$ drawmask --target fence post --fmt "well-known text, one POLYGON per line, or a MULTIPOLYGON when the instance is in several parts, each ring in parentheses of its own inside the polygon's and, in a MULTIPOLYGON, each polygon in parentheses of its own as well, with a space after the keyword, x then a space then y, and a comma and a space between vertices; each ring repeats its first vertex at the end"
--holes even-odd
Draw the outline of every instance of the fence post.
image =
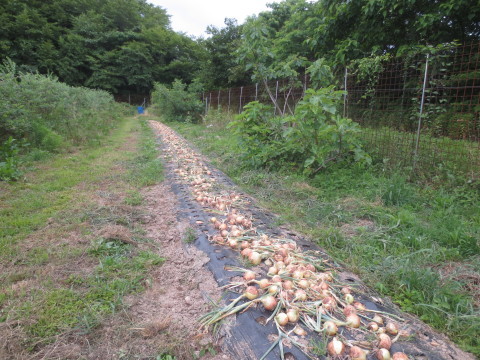
POLYGON ((347 115, 347 97, 348 93, 347 84, 348 72, 348 68, 346 67, 345 66, 344 84, 344 92, 345 90, 344 99, 344 106, 343 117, 346 117, 347 115))
POLYGON ((258 95, 258 83, 256 83, 256 90, 255 97, 255 101, 257 101, 258 95))
POLYGON ((209 107, 208 106, 209 111, 211 109, 212 97, 212 92, 210 92, 209 95, 209 103, 208 101, 209 107))
POLYGON ((238 113, 241 113, 242 111, 242 103, 243 89, 243 85, 240 90, 240 96, 239 101, 240 99, 239 105, 239 109, 238 113))
MULTIPOLYGON (((279 83, 277 79, 276 84, 276 89, 275 98, 275 102, 277 105, 278 95, 278 91, 279 83)), ((277 106, 275 106, 274 109, 274 117, 276 114, 276 110, 277 106)))
POLYGON ((423 110, 424 108, 425 94, 428 78, 428 77, 428 76, 429 54, 427 54, 425 66, 424 81, 423 80, 422 94, 419 112, 419 118, 415 146, 413 164, 413 169, 415 169, 418 157, 419 144, 421 131, 422 121, 423 110))
POLYGON ((230 112, 231 98, 231 88, 229 88, 228 97, 228 112, 230 112))
POLYGON ((207 115, 208 111, 208 98, 206 97, 204 97, 205 103, 205 115, 207 115))
POLYGON ((218 90, 218 94, 217 107, 217 111, 220 107, 220 98, 221 90, 218 90))

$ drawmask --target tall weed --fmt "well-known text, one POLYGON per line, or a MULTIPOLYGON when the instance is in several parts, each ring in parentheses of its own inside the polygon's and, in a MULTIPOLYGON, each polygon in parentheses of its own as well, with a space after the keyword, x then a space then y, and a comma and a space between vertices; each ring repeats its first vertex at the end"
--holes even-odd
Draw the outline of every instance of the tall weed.
POLYGON ((42 149, 51 152, 58 152, 71 145, 82 145, 99 138, 108 132, 115 124, 115 118, 122 113, 122 106, 116 103, 111 95, 104 91, 69 86, 60 82, 55 77, 31 73, 19 72, 15 64, 10 61, 6 61, 0 67, 0 120, 0 142, 4 141, 10 137, 27 140, 33 148, 42 149))

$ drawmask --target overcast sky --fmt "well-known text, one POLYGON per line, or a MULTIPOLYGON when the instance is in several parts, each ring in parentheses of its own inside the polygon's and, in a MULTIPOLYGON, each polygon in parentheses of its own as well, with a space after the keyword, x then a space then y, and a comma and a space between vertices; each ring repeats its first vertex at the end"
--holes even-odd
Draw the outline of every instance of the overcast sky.
POLYGON ((162 7, 166 9, 168 14, 171 15, 171 22, 173 30, 198 37, 205 34, 206 26, 213 25, 217 27, 224 27, 224 18, 236 18, 241 24, 248 15, 256 14, 267 9, 266 3, 281 2, 281 0, 147 0, 151 3, 162 7))

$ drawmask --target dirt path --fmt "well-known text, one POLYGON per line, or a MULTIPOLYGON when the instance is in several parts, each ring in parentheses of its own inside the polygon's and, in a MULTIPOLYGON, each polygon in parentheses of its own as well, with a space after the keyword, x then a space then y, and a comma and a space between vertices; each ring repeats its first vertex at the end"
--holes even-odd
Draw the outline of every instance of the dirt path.
MULTIPOLYGON (((209 261, 204 264, 213 274, 218 284, 224 286, 236 281, 239 294, 226 296, 232 300, 242 294, 249 283, 241 281, 242 271, 228 271, 227 267, 238 266, 245 268, 249 266, 245 256, 256 264, 250 255, 242 254, 245 249, 261 253, 262 260, 251 269, 256 273, 257 279, 264 277, 270 278, 269 287, 264 290, 256 287, 260 297, 265 298, 272 282, 278 281, 282 290, 275 293, 283 308, 294 307, 304 309, 315 303, 325 312, 325 319, 332 317, 344 321, 348 310, 359 314, 360 330, 353 326, 342 326, 336 336, 343 344, 343 349, 334 358, 353 359, 353 348, 358 345, 367 359, 377 359, 386 348, 398 360, 407 355, 409 359, 445 360, 450 359, 475 359, 470 355, 460 350, 444 336, 437 333, 414 317, 403 313, 387 299, 383 299, 362 284, 360 279, 335 264, 328 255, 300 235, 275 225, 275 215, 257 207, 254 200, 239 191, 225 175, 210 166, 207 160, 191 149, 187 143, 170 129, 152 120, 151 125, 161 140, 169 184, 180 199, 180 215, 197 228, 198 235, 195 245, 209 255, 209 261), (307 279, 307 302, 303 305, 298 302, 297 292, 291 294, 286 285, 287 279, 291 279, 296 286, 303 287, 292 269, 289 276, 275 280, 271 271, 272 262, 279 272, 294 257, 302 257, 307 264, 310 260, 316 267, 307 279), (345 287, 355 296, 354 309, 346 303, 348 297, 342 293, 345 287), (374 319, 375 314, 381 314, 381 322, 377 321, 379 332, 366 323, 374 319), (324 293, 314 288, 314 281, 320 281, 328 290, 324 293), (391 344, 386 345, 381 340, 386 337, 391 344), (280 257, 282 248, 289 250, 280 257), (321 266, 323 273, 316 273, 321 266), (390 323, 397 329, 391 330, 390 323), (316 259, 308 256, 312 253, 316 259)), ((257 359, 267 352, 278 337, 278 331, 289 338, 284 341, 284 355, 290 359, 307 359, 306 353, 317 358, 325 353, 325 339, 308 331, 308 335, 293 333, 294 325, 289 324, 275 328, 272 321, 265 325, 265 320, 271 315, 257 300, 253 300, 248 311, 236 314, 223 341, 223 349, 236 359, 257 359), (297 342, 297 346, 292 346, 292 342, 297 342)), ((277 345, 265 359, 279 359, 281 351, 277 345)))

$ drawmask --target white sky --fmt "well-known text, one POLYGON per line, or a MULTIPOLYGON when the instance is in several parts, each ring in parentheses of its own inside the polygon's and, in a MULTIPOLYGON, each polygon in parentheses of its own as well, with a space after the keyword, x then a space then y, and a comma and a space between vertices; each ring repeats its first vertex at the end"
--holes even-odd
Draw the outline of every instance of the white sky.
POLYGON ((238 20, 239 24, 244 22, 247 16, 255 14, 268 9, 266 3, 281 2, 281 0, 148 0, 148 2, 166 9, 170 17, 173 30, 197 37, 202 35, 206 36, 205 31, 208 25, 213 25, 220 28, 224 26, 224 18, 234 18, 238 20))

